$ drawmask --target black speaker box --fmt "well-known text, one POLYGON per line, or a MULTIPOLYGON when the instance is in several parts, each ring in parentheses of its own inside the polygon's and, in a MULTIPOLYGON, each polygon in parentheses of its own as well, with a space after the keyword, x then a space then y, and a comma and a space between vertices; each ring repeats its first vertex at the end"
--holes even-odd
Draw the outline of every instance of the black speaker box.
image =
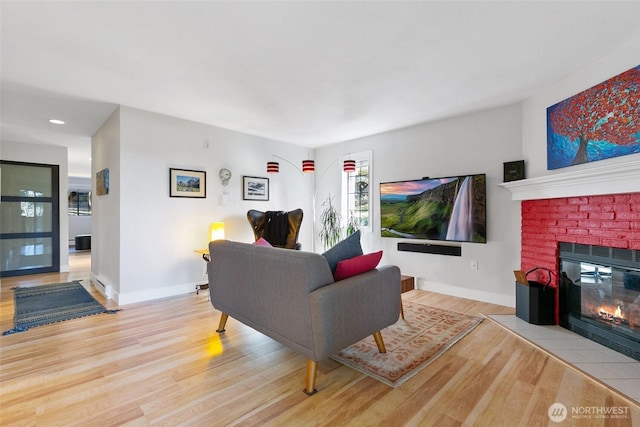
POLYGON ((503 167, 503 174, 504 182, 508 182, 525 179, 525 164, 523 159, 518 161, 504 162, 503 167))
POLYGON ((403 251, 425 253, 444 255, 455 256, 461 256, 461 247, 457 246, 430 244, 402 243, 398 243, 398 250, 403 251))

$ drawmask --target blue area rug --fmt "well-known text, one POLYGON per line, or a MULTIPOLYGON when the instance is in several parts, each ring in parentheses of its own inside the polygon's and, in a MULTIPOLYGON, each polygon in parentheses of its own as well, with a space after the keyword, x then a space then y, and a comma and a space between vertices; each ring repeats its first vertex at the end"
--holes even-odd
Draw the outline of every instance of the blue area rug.
POLYGON ((3 332, 3 336, 18 332, 22 332, 34 327, 102 313, 114 313, 120 310, 108 310, 91 296, 87 290, 77 281, 63 283, 30 287, 14 287, 15 311, 14 319, 15 323, 15 328, 3 332))

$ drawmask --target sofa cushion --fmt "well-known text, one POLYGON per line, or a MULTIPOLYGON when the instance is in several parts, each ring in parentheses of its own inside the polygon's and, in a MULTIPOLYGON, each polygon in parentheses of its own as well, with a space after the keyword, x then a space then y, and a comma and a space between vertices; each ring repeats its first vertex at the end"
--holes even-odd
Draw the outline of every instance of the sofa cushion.
POLYGON ((322 254, 327 259, 333 275, 339 262, 343 260, 352 258, 363 254, 360 242, 360 230, 358 230, 322 254))
POLYGON ((380 261, 382 256, 382 251, 372 253, 358 256, 349 259, 340 261, 337 266, 334 275, 334 280, 338 281, 375 269, 380 261))
POLYGON ((254 245, 259 246, 272 247, 272 246, 267 240, 262 237, 261 237, 253 243, 254 245))

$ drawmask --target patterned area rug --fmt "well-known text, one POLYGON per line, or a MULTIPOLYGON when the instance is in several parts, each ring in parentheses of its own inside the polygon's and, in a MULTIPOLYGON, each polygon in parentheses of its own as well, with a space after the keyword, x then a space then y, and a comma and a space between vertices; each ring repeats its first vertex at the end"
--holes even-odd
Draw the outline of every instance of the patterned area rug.
POLYGON ((71 319, 103 313, 114 313, 120 310, 108 310, 91 296, 79 281, 31 287, 14 287, 15 309, 14 317, 15 327, 2 333, 6 335, 25 331, 34 327, 71 319))
POLYGON ((426 367, 477 326, 484 318, 436 308, 411 302, 403 302, 405 320, 399 319, 398 323, 381 330, 387 353, 383 354, 379 353, 373 337, 369 337, 343 350, 331 358, 393 387, 398 387, 426 367))

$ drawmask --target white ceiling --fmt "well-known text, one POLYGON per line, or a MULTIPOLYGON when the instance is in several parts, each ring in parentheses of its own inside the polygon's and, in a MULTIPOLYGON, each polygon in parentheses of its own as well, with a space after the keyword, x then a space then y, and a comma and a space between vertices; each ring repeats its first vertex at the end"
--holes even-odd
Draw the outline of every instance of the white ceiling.
POLYGON ((1 139, 70 146, 69 174, 89 176, 90 137, 119 104, 310 147, 314 147, 522 100, 640 36, 640 1, 486 1, 318 1, 1 1, 0 6, 1 21, 1 139), (65 126, 50 125, 46 120, 53 117, 67 121, 65 126))

